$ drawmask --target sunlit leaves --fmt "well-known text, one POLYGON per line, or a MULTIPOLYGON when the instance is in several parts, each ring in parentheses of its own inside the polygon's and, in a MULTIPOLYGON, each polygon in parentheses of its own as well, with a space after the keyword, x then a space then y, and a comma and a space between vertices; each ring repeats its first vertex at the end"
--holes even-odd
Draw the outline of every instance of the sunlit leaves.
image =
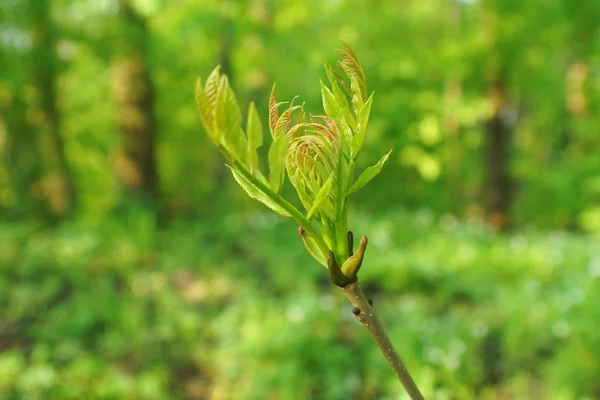
POLYGON ((219 145, 220 139, 219 132, 214 130, 213 117, 212 110, 212 106, 202 86, 202 82, 199 77, 196 83, 195 93, 195 97, 197 108, 201 121, 206 132, 210 139, 215 145, 219 145))
POLYGON ((201 79, 197 79, 195 90, 195 98, 199 115, 206 132, 211 140, 223 153, 231 161, 246 164, 250 161, 258 163, 256 159, 248 159, 248 150, 246 137, 241 127, 242 119, 240 108, 226 76, 220 75, 218 65, 211 73, 207 79, 205 86, 203 88, 201 79))
POLYGON ((222 75, 217 92, 215 110, 215 129, 219 131, 222 136, 222 140, 227 150, 238 157, 241 160, 245 159, 244 154, 246 146, 246 139, 241 129, 241 112, 234 93, 229 84, 227 76, 222 75))
POLYGON ((351 85, 350 88, 350 93, 352 100, 352 104, 355 110, 360 109, 366 98, 366 78, 361 63, 353 50, 345 43, 343 43, 343 49, 336 49, 342 60, 337 63, 341 70, 347 75, 350 80, 351 85))
POLYGON ((210 104, 214 107, 216 101, 217 93, 220 81, 220 66, 216 66, 213 70, 208 76, 205 88, 205 93, 209 100, 210 104))
POLYGON ((377 175, 381 172, 383 166, 388 159, 390 155, 392 150, 391 150, 379 160, 376 165, 368 167, 358 178, 357 180, 348 191, 347 194, 348 197, 364 186, 377 175))
POLYGON ((206 81, 206 84, 203 88, 201 78, 198 78, 196 82, 195 93, 195 98, 198 112, 202 123, 210 139, 215 145, 219 145, 222 135, 220 130, 215 129, 214 118, 214 110, 216 106, 216 100, 220 77, 219 74, 220 67, 218 66, 213 69, 206 81))
MULTIPOLYGON (((375 165, 366 169, 349 189, 354 170, 355 160, 365 142, 373 96, 366 98, 366 79, 360 63, 353 50, 344 43, 344 48, 337 51, 342 58, 338 64, 341 74, 326 65, 326 71, 331 88, 320 82, 324 115, 307 118, 303 105, 294 105, 295 98, 290 102, 290 106, 280 114, 280 108, 285 102, 276 101, 274 85, 270 95, 268 111, 268 127, 273 139, 268 152, 268 180, 259 169, 259 158, 257 150, 263 143, 263 129, 255 106, 252 102, 249 107, 245 134, 241 127, 242 120, 239 106, 226 76, 220 76, 218 67, 209 75, 205 88, 199 80, 196 87, 196 99, 201 119, 211 139, 232 163, 232 172, 236 180, 248 194, 282 215, 294 217, 306 231, 311 231, 310 221, 314 220, 320 227, 321 235, 311 238, 305 234, 301 234, 308 251, 321 263, 325 265, 324 254, 326 248, 339 250, 348 244, 339 244, 338 228, 346 225, 346 201, 349 196, 362 187, 378 174, 389 156, 389 152, 375 165), (307 212, 305 217, 281 196, 286 170, 290 180, 307 212)), ((343 252, 335 255, 343 258, 347 257, 343 252)))
POLYGON ((331 91, 335 99, 335 101, 338 105, 343 116, 347 123, 353 130, 357 131, 355 119, 353 112, 350 109, 347 96, 340 87, 340 85, 345 86, 343 79, 339 75, 334 72, 330 66, 325 66, 326 72, 331 85, 331 91))
POLYGON ((321 89, 324 109, 326 114, 335 120, 342 135, 342 147, 344 154, 352 160, 356 159, 366 139, 368 121, 373 100, 373 94, 366 100, 366 78, 359 60, 354 52, 348 45, 344 44, 344 48, 337 50, 341 57, 338 66, 350 82, 350 86, 347 85, 343 77, 329 66, 325 67, 326 73, 331 85, 331 90, 321 82, 321 89), (347 92, 345 94, 342 88, 347 92))

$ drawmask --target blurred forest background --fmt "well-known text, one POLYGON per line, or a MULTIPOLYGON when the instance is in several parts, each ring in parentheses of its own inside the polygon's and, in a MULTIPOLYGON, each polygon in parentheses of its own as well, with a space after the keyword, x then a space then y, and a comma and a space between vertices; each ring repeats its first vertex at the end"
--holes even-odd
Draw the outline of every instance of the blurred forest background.
POLYGON ((372 242, 361 277, 390 330, 391 338, 428 399, 600 399, 600 64, 600 2, 596 0, 228 0, 2 0, 0 8, 0 399, 403 399, 403 391, 364 329, 354 320, 342 295, 328 282, 326 272, 305 254, 294 225, 247 198, 229 175, 224 162, 202 131, 193 100, 194 81, 219 63, 230 78, 242 105, 254 99, 265 122, 268 93, 277 80, 279 100, 299 94, 313 113, 320 110, 319 78, 324 78, 323 63, 334 63, 341 39, 353 46, 361 59, 375 97, 366 147, 359 160, 367 167, 393 147, 392 157, 381 174, 354 200, 350 228, 372 242))

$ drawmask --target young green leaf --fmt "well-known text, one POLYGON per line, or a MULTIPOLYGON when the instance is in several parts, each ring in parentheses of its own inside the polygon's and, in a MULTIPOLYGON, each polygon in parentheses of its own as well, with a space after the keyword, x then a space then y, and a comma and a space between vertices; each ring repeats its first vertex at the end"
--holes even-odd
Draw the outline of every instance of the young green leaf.
POLYGON ((235 179, 238 183, 244 190, 249 196, 261 202, 274 211, 284 216, 289 217, 291 216, 284 208, 273 199, 266 194, 262 191, 251 181, 246 178, 243 173, 233 167, 226 165, 230 168, 235 179))
POLYGON ((351 98, 351 102, 353 110, 357 115, 363 106, 366 100, 366 95, 363 94, 360 88, 360 83, 357 77, 353 76, 350 76, 351 98))
POLYGON ((355 95, 361 99, 366 99, 366 78, 360 61, 352 48, 345 43, 343 43, 344 49, 336 49, 336 50, 342 59, 338 64, 344 73, 350 78, 352 91, 355 95))
POLYGON ((248 139, 248 164, 251 174, 255 175, 255 174, 258 169, 258 158, 257 149, 261 147, 263 143, 263 134, 262 125, 254 104, 252 101, 249 107, 246 132, 248 139))
POLYGON ((337 121, 338 128, 342 138, 341 143, 344 154, 349 158, 351 155, 351 146, 354 137, 351 129, 348 123, 346 118, 342 118, 337 121))
POLYGON ((349 189, 347 193, 347 197, 351 196, 355 192, 364 186, 377 175, 379 174, 383 166, 388 159, 392 151, 391 150, 379 160, 376 165, 368 167, 358 178, 354 185, 349 189))
MULTIPOLYGON (((333 86, 333 82, 336 81, 339 87, 349 95, 347 96, 351 96, 352 93, 350 88, 346 83, 343 77, 335 70, 328 66, 326 70, 327 75, 329 79, 333 86)), ((335 64, 339 66, 339 62, 335 64)))
POLYGON ((367 101, 361 108, 357 117, 358 124, 357 131, 355 135, 352 140, 352 151, 351 149, 352 159, 355 160, 364 144, 366 137, 368 121, 370 114, 371 107, 373 100, 373 93, 367 101))
POLYGON ((221 78, 220 77, 220 67, 218 64, 209 75, 207 79, 206 84, 204 90, 206 94, 211 105, 211 109, 214 109, 216 102, 217 93, 221 78))
MULTIPOLYGON (((333 71, 330 66, 326 66, 326 72, 329 80, 331 84, 331 90, 334 96, 337 103, 340 107, 342 115, 350 127, 355 131, 357 130, 355 118, 350 109, 347 97, 342 90, 339 85, 339 78, 335 76, 333 71)), ((343 80, 341 83, 343 84, 343 80)))
POLYGON ((208 97, 205 92, 202 86, 201 78, 198 78, 195 89, 195 98, 198 112, 203 126, 206 132, 210 139, 215 145, 219 145, 220 139, 219 132, 216 130, 214 130, 213 117, 213 108, 208 97))
POLYGON ((279 114, 278 110, 280 105, 284 104, 286 102, 277 102, 275 96, 275 84, 274 84, 270 95, 269 104, 269 127, 271 135, 274 138, 276 135, 276 126, 279 119, 279 114))
POLYGON ((215 126, 222 136, 225 148, 234 155, 241 161, 245 162, 244 154, 246 149, 246 140, 241 129, 241 112, 234 93, 229 84, 226 76, 222 76, 217 93, 215 115, 215 126))
POLYGON ((347 97, 344 93, 340 88, 340 84, 344 85, 343 78, 338 74, 327 64, 325 67, 327 77, 331 85, 332 91, 336 99, 340 105, 344 108, 348 108, 349 105, 347 97))
POLYGON ((283 184, 285 172, 285 166, 288 150, 288 145, 285 134, 281 133, 275 137, 269 149, 268 155, 269 169, 269 178, 271 189, 279 195, 283 184))
MULTIPOLYGON (((302 106, 293 106, 292 106, 283 112, 276 123, 273 131, 275 136, 283 134, 285 136, 292 126, 293 113, 297 110, 302 110, 302 106)), ((292 103, 293 104, 293 100, 292 103)))
POLYGON ((333 175, 331 175, 323 185, 317 194, 311 207, 306 215, 306 219, 310 221, 313 217, 319 210, 321 205, 326 201, 331 191, 333 184, 333 175))
POLYGON ((336 100, 334 95, 327 86, 326 87, 322 81, 320 81, 321 87, 323 107, 326 115, 333 119, 339 119, 341 112, 341 108, 338 104, 336 100))

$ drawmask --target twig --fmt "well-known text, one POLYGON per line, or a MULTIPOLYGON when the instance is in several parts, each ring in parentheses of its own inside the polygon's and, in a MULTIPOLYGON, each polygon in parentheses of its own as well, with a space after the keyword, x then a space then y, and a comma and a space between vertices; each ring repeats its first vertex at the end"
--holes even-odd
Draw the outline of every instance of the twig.
POLYGON ((363 293, 357 278, 340 289, 353 305, 352 311, 358 321, 365 326, 401 382, 412 400, 423 400, 423 397, 411 376, 399 356, 389 338, 375 310, 363 293))

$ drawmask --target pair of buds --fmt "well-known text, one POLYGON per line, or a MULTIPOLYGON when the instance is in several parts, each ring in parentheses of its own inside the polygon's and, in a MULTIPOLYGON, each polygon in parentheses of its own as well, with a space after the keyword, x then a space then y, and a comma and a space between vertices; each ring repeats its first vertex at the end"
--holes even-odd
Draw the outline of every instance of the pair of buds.
MULTIPOLYGON (((329 251, 327 262, 327 267, 329 271, 330 280, 339 287, 343 287, 355 280, 363 261, 364 255, 368 241, 366 235, 361 238, 359 247, 355 254, 353 249, 354 243, 353 233, 348 231, 347 240, 348 238, 348 252, 349 256, 340 267, 335 258, 333 251, 329 251)), ((298 232, 310 254, 318 261, 325 264, 321 261, 322 257, 318 257, 319 252, 313 244, 311 239, 301 227, 298 227, 298 232)))

